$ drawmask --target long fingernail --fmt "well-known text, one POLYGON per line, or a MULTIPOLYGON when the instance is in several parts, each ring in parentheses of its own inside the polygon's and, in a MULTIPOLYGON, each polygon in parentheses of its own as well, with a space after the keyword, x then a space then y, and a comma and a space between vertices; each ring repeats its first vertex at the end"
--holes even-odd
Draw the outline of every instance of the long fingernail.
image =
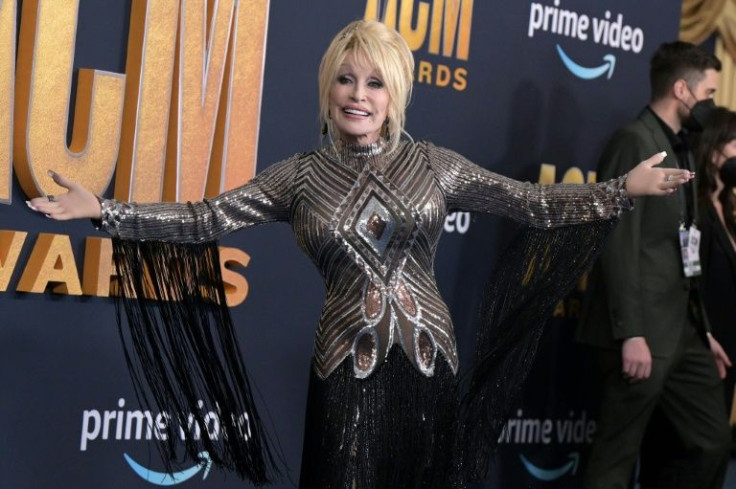
POLYGON ((663 158, 667 156, 667 152, 665 151, 663 151, 658 154, 663 158))
POLYGON ((25 201, 25 202, 29 208, 35 211, 37 211, 37 209, 32 205, 30 201, 25 201))

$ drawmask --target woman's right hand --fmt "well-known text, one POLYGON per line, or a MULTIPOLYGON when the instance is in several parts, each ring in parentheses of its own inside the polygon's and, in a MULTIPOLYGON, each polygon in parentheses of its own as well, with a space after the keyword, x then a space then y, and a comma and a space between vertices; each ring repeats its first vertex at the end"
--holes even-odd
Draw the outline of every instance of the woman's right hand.
POLYGON ((61 176, 53 171, 49 171, 49 174, 56 184, 67 189, 66 193, 56 196, 50 195, 34 198, 26 202, 29 207, 33 210, 43 214, 52 219, 59 220, 67 220, 81 218, 86 218, 99 219, 101 216, 101 206, 96 196, 84 187, 61 176))

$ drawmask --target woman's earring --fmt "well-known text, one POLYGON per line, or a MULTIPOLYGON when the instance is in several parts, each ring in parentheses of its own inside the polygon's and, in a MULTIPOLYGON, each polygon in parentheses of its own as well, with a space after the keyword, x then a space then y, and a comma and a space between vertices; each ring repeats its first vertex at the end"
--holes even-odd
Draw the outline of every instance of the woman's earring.
MULTIPOLYGON (((325 120, 323 126, 322 125, 322 130, 321 132, 323 136, 325 136, 329 133, 329 129, 327 120, 325 120)), ((330 120, 331 120, 331 114, 329 110, 327 114, 327 119, 330 120)))

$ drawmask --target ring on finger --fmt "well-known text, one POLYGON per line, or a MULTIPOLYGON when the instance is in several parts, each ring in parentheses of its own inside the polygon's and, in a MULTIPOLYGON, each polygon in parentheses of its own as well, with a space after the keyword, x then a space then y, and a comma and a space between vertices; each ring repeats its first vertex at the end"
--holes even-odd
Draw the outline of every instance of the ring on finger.
POLYGON ((47 194, 47 198, 49 202, 55 202, 55 198, 54 195, 49 194, 48 196, 47 194))
POLYGON ((668 182, 671 181, 672 177, 672 175, 666 175, 664 180, 666 181, 664 182, 668 182))

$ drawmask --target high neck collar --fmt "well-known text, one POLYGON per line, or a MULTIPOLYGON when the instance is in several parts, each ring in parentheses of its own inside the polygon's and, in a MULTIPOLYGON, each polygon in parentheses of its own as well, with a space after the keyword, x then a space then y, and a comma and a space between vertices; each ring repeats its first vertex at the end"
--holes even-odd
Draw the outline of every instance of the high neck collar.
POLYGON ((373 143, 365 145, 344 142, 340 140, 327 145, 322 150, 332 158, 347 167, 360 171, 368 165, 374 168, 379 169, 383 168, 385 159, 388 152, 388 143, 385 139, 380 139, 373 143))
POLYGON ((337 154, 352 158, 369 157, 375 157, 383 154, 386 149, 387 143, 382 137, 373 143, 364 145, 356 143, 348 143, 341 140, 335 143, 335 149, 337 154))

